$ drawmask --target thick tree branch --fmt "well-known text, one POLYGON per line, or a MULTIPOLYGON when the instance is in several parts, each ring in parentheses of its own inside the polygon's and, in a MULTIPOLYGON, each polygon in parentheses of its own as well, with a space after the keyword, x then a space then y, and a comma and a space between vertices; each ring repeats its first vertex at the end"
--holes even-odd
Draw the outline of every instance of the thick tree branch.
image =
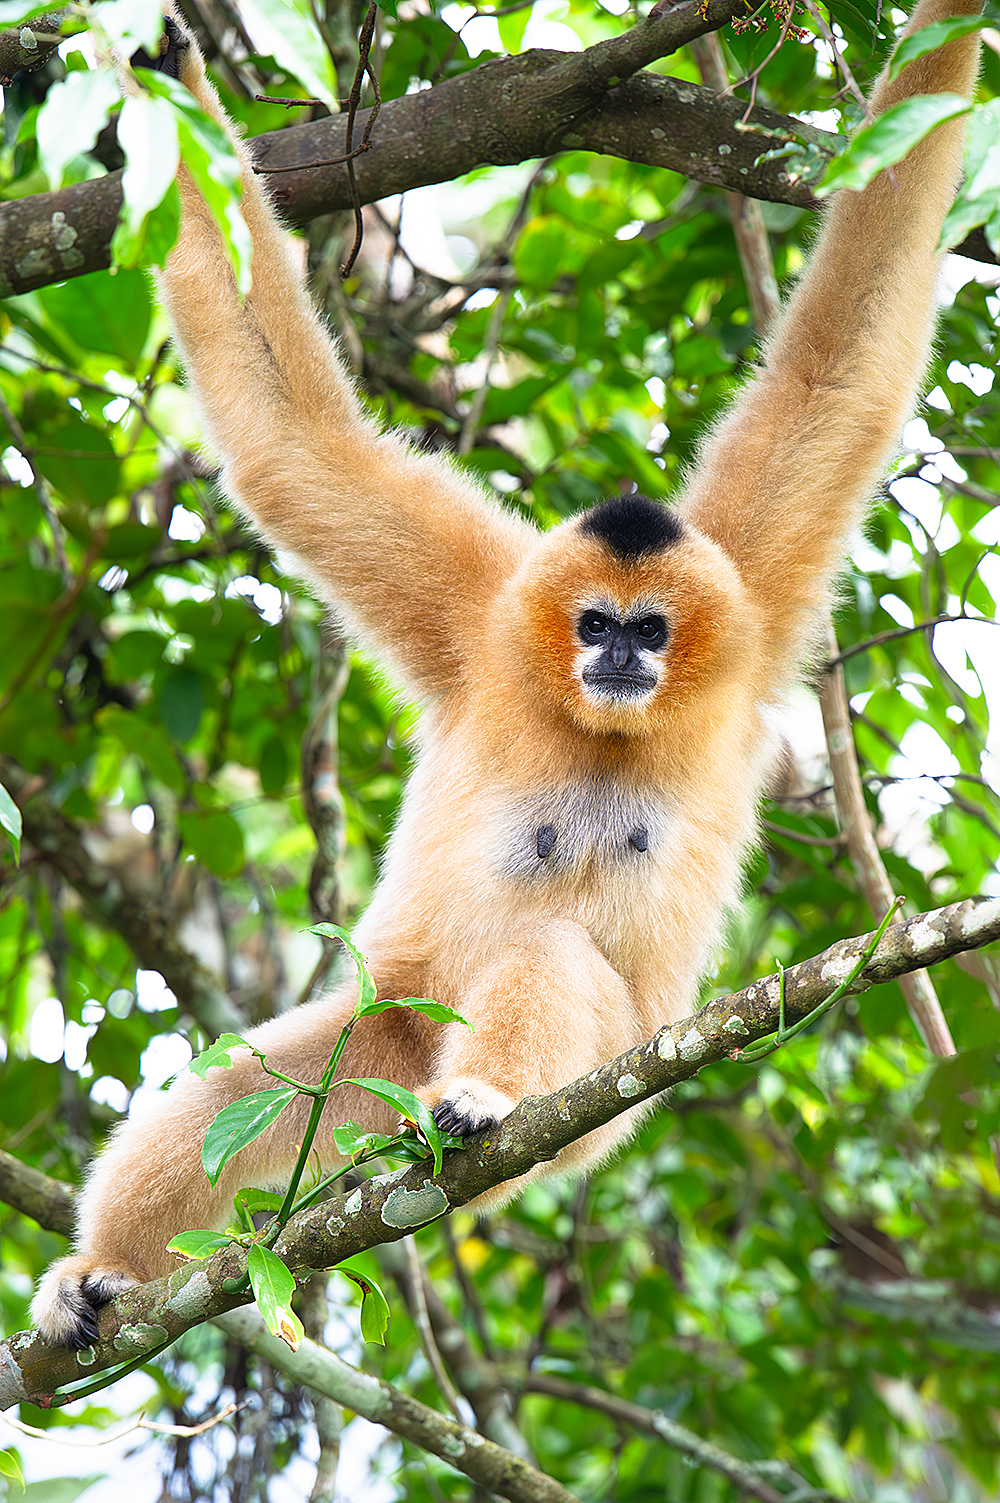
POLYGON ((41 793, 32 791, 35 780, 14 760, 0 752, 0 781, 22 807, 25 841, 45 863, 57 870, 80 896, 97 921, 116 931, 128 943, 141 967, 159 971, 183 1008, 213 1037, 223 1030, 245 1027, 245 1019, 209 971, 178 941, 175 925, 162 900, 128 889, 113 871, 94 860, 87 851, 77 826, 41 793))
MULTIPOLYGON (((575 54, 533 49, 518 56, 497 59, 428 89, 385 104, 369 150, 353 163, 362 203, 426 184, 450 180, 482 164, 510 164, 568 149, 587 149, 665 167, 755 196, 811 206, 808 188, 791 180, 786 162, 754 164, 765 149, 794 138, 833 148, 835 138, 800 123, 756 109, 747 128, 736 128, 746 106, 733 98, 717 99, 712 91, 637 70, 723 24, 745 8, 741 0, 685 0, 665 15, 648 17, 623 35, 575 54)), ((20 293, 108 266, 110 244, 121 203, 120 172, 58 191, 0 205, 0 297, 20 293)), ((345 121, 338 117, 263 134, 253 144, 258 163, 269 175, 280 209, 294 225, 352 205, 346 166, 310 167, 345 155, 345 121)), ((363 130, 368 112, 359 112, 356 129, 363 130)))
MULTIPOLYGON (((332 1266, 368 1248, 399 1239, 500 1184, 554 1158, 568 1144, 750 1042, 776 1030, 779 1016, 779 978, 772 974, 736 994, 710 1001, 695 1017, 664 1027, 651 1039, 550 1096, 526 1098, 497 1129, 470 1140, 467 1149, 447 1156, 441 1173, 433 1178, 422 1164, 371 1179, 345 1197, 318 1204, 294 1217, 275 1242, 275 1250, 297 1277, 332 1266)), ((205 1263, 188 1265, 164 1278, 128 1291, 100 1313, 101 1340, 81 1355, 46 1344, 36 1332, 21 1332, 0 1345, 0 1409, 26 1398, 41 1403, 59 1387, 160 1346, 195 1325, 247 1302, 246 1292, 234 1292, 245 1279, 246 1254, 232 1245, 205 1263)), ((891 926, 851 990, 855 993, 1000 938, 1000 900, 969 899, 891 926)), ((786 971, 786 1010, 789 1021, 803 1017, 851 973, 873 936, 848 939, 786 971)))
POLYGON ((68 1236, 72 1234, 75 1221, 75 1195, 72 1187, 26 1164, 0 1148, 0 1201, 31 1217, 46 1229, 68 1236))

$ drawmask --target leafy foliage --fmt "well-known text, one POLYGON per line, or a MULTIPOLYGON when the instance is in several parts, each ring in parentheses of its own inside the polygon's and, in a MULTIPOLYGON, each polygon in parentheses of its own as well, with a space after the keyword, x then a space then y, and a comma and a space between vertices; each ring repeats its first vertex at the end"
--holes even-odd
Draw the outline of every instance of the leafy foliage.
MULTIPOLYGON (((202 1023, 135 961, 113 895, 138 894, 212 970, 250 1025, 323 987, 334 959, 331 933, 363 907, 397 807, 415 717, 358 654, 337 700, 338 651, 316 603, 218 498, 161 317, 137 263, 165 255, 177 215, 170 189, 156 209, 131 198, 118 269, 10 300, 0 309, 0 751, 109 880, 98 892, 67 859, 25 837, 16 866, 17 817, 1 796, 0 997, 7 1051, 0 1073, 2 1146, 74 1182, 134 1091, 154 1089, 209 1042, 202 1023)), ((929 1060, 893 985, 822 1018, 756 1071, 735 1059, 705 1071, 641 1128, 629 1153, 583 1186, 534 1186, 504 1215, 463 1217, 420 1238, 434 1287, 516 1387, 540 1372, 598 1385, 668 1414, 747 1460, 779 1461, 841 1498, 985 1501, 996 1497, 1000 1354, 991 1320, 1000 1265, 997 1165, 1000 961, 982 953, 933 975, 960 1052, 953 1061, 929 1060)), ((371 407, 422 443, 451 450, 483 376, 482 343, 500 319, 483 415, 464 465, 543 527, 626 485, 669 498, 705 429, 747 372, 759 345, 722 195, 662 170, 568 152, 531 170, 471 174, 476 218, 447 198, 454 266, 427 272, 400 253, 392 209, 369 215, 366 251, 343 290, 333 274, 352 231, 339 217, 312 225, 305 245, 318 294, 334 319, 349 319, 371 407)), ((969 280, 946 306, 923 413, 855 551, 837 614, 866 792, 896 889, 917 909, 999 887, 993 626, 1000 591, 995 287, 969 280)), ((798 765, 765 806, 762 841, 747 860, 746 897, 706 985, 721 992, 871 926, 838 836, 814 709, 804 696, 791 729, 798 765)), ((149 1370, 147 1404, 189 1424, 214 1409, 213 1375, 266 1411, 251 1472, 207 1434, 182 1452, 174 1492, 250 1500, 293 1464, 311 1419, 302 1396, 203 1329, 149 1370)), ((729 1501, 730 1486, 663 1444, 568 1400, 526 1391, 516 1414, 542 1466, 587 1499, 729 1501)), ((343 94, 354 68, 336 49, 360 17, 329 4, 313 33, 307 5, 262 0, 240 9, 251 52, 231 26, 211 59, 228 106, 254 132, 279 126, 287 112, 248 95, 343 94)), ((87 179, 123 162, 102 135, 85 54, 68 46, 7 91, 0 173, 8 198, 87 179), (67 158, 66 101, 83 95, 67 158)), ((571 0, 559 16, 536 5, 489 22, 453 10, 380 19, 382 91, 388 99, 554 37, 539 27, 561 25, 588 46, 631 25, 632 16, 571 0)), ((779 38, 782 22, 766 13, 764 26, 724 35, 733 78, 758 70, 757 99, 780 111, 853 113, 823 47, 779 38)), ((964 192, 945 231, 955 239, 978 223, 997 241, 999 59, 987 47, 964 192)), ((13 1212, 0 1224, 0 1308, 8 1331, 26 1324, 29 1285, 62 1242, 13 1212)), ((240 235, 223 146, 158 82, 188 164, 204 174, 235 246, 240 235)), ((385 1348, 363 1352, 383 1377, 438 1403, 413 1320, 395 1298, 385 1348)), ((831 15, 862 86, 888 53, 887 14, 868 0, 835 0, 831 15)), ((470 1496, 466 1482, 422 1454, 394 1450, 397 1494, 413 1502, 470 1496)), ((796 275, 811 226, 801 211, 764 206, 779 279, 796 275)), ((139 195, 174 151, 165 128, 135 178, 139 195)), ((355 1159, 385 1148, 344 1124, 338 1146, 355 1159)), ((242 1190, 241 1233, 277 1208, 242 1190)), ((695 60, 683 53, 659 67, 698 82, 695 60)), ((372 1254, 352 1261, 352 1277, 383 1278, 372 1254)), ((42 9, 2 0, 2 25, 42 9)), ((274 1284, 273 1314, 287 1321, 292 1294, 274 1284)), ((127 18, 103 4, 93 17, 107 31, 127 18)), ((385 1326, 371 1294, 361 1319, 385 1326)))

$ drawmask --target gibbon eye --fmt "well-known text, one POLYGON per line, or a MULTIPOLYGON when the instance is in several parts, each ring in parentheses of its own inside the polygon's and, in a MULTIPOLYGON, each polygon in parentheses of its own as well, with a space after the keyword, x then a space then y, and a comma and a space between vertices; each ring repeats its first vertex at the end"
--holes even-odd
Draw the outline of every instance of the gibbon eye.
POLYGON ((667 629, 665 620, 660 615, 651 615, 641 620, 636 629, 636 634, 643 644, 652 648, 660 647, 666 639, 667 629))
POLYGON ((578 627, 580 637, 586 644, 593 644, 598 642, 611 630, 611 624, 606 616, 596 611, 588 611, 581 616, 578 627))

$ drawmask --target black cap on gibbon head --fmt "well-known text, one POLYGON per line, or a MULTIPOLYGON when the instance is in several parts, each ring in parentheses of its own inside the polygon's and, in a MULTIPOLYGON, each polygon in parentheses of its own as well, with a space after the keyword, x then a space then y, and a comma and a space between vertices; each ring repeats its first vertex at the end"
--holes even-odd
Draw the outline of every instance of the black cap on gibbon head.
POLYGON ((676 544, 683 536, 683 524, 672 510, 639 494, 630 494, 614 498, 598 505, 583 514, 580 524, 581 532, 600 541, 623 561, 634 562, 645 556, 661 552, 676 544))

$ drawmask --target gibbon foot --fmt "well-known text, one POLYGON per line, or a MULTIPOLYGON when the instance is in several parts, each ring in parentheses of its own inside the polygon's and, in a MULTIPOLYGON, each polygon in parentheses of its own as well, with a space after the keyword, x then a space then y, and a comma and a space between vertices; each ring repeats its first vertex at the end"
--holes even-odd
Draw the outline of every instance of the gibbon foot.
POLYGON ((98 1339, 98 1317, 100 1310, 126 1289, 141 1281, 122 1270, 110 1268, 86 1257, 69 1257, 55 1264, 43 1279, 32 1303, 32 1317, 38 1329, 49 1342, 78 1350, 88 1347, 98 1339))
POLYGON ((463 1077, 449 1080, 438 1087, 429 1089, 425 1096, 440 1129, 454 1136, 470 1136, 495 1126, 513 1110, 516 1102, 497 1089, 480 1080, 463 1077))

